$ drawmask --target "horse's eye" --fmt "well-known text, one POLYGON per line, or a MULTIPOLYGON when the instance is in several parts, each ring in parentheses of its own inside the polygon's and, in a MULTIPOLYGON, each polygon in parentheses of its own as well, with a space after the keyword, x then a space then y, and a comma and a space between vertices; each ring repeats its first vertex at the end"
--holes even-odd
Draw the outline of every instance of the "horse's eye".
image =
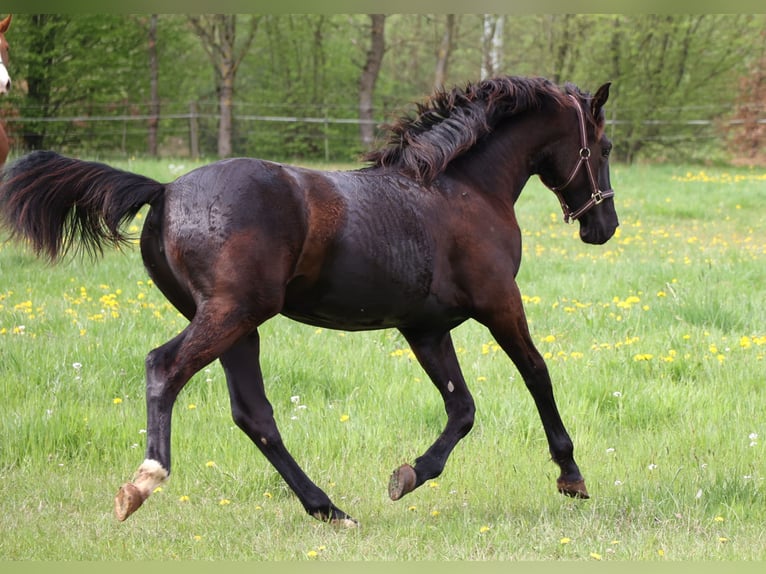
POLYGON ((606 159, 608 159, 611 152, 611 146, 607 146, 602 149, 602 156, 606 159))

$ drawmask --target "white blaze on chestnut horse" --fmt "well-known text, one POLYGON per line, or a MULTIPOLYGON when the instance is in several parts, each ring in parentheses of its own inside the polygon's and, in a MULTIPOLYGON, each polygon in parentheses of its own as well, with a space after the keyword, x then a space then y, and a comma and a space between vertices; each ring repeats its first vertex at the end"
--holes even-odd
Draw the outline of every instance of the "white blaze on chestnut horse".
MULTIPOLYGON (((11 80, 8 68, 9 62, 9 55, 8 43, 5 38, 5 34, 11 24, 12 15, 9 14, 6 18, 0 21, 0 95, 4 94, 10 91, 11 85, 11 80)), ((9 151, 9 142, 3 126, 0 122, 0 168, 4 165, 6 159, 9 151)))

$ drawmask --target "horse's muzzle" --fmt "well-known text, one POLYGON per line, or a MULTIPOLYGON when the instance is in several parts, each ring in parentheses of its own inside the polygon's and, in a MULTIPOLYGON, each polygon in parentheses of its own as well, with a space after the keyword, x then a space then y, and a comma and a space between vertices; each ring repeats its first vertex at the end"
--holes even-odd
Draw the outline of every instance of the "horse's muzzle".
POLYGON ((619 224, 616 222, 611 225, 585 225, 581 223, 580 230, 580 237, 582 241, 589 244, 600 245, 605 243, 612 238, 619 224))

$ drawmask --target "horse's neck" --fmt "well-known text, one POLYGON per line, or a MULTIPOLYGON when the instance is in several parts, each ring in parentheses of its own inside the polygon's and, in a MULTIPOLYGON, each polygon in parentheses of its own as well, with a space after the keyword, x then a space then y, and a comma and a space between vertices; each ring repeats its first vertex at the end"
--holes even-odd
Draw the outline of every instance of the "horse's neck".
POLYGON ((481 193, 503 201, 515 203, 529 178, 536 173, 537 158, 551 138, 544 133, 547 129, 539 127, 544 123, 535 115, 529 114, 522 117, 509 119, 501 124, 486 138, 463 156, 452 171, 465 181, 469 181, 481 193))

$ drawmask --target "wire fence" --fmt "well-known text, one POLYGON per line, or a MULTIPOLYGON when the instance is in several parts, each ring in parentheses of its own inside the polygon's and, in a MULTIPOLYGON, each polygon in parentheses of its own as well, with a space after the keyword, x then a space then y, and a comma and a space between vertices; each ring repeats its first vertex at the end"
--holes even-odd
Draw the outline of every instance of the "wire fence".
MULTIPOLYGON (((156 124, 159 155, 173 157, 215 157, 217 153, 219 115, 214 102, 202 103, 192 102, 182 111, 179 106, 156 115, 147 112, 148 107, 125 103, 94 106, 86 113, 64 113, 54 116, 35 117, 35 110, 21 108, 18 115, 3 118, 11 138, 14 153, 37 147, 55 148, 69 153, 130 156, 147 154, 150 125, 156 124)), ((360 125, 364 122, 357 117, 354 108, 308 107, 298 110, 306 115, 283 112, 294 107, 262 106, 258 109, 237 106, 233 115, 232 147, 235 154, 279 159, 296 158, 330 161, 353 161, 361 154, 360 125)), ((621 120, 619 110, 611 110, 607 122, 608 135, 618 143, 639 128, 638 145, 654 154, 687 150, 690 157, 703 148, 728 148, 733 138, 729 136, 746 128, 766 132, 766 110, 761 109, 752 119, 645 119, 638 123, 621 120)), ((377 119, 367 122, 373 124, 379 143, 386 137, 385 123, 393 119, 393 113, 383 111, 377 119)), ((712 116, 711 110, 697 110, 702 115, 712 116)), ((673 110, 666 110, 664 115, 672 114, 673 110)))

